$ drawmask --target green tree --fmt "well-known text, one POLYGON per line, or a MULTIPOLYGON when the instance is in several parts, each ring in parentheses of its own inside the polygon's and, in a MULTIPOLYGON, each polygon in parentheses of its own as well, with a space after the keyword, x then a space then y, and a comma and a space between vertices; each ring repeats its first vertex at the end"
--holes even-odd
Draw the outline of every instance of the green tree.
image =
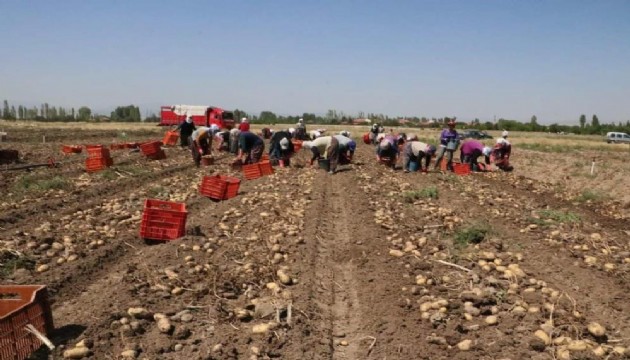
POLYGON ((89 120, 92 113, 91 109, 89 107, 83 106, 78 109, 78 119, 82 121, 86 121, 89 120))
POLYGON ((7 119, 11 118, 10 117, 10 108, 7 100, 4 100, 3 106, 2 117, 2 118, 7 119))
POLYGON ((24 119, 25 117, 24 107, 21 105, 19 105, 18 108, 18 115, 19 119, 24 119))
POLYGON ((277 122, 277 115, 274 113, 270 111, 262 111, 259 116, 258 122, 265 124, 269 124, 277 122))
POLYGON ((10 115, 12 120, 13 120, 17 119, 17 114, 15 106, 11 106, 10 115))
POLYGON ((593 115, 592 118, 591 126, 594 128, 595 128, 599 129, 600 125, 599 119, 598 119, 597 115, 593 115))
POLYGON ((583 113, 579 118, 580 128, 584 129, 586 122, 586 117, 583 113))

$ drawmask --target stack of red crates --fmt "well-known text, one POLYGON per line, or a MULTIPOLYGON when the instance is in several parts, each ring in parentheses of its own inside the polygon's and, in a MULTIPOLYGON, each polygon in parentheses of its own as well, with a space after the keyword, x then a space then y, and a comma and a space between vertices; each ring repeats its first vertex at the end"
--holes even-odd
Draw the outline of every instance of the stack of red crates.
POLYGON ((200 185, 199 190, 201 194, 215 200, 226 200, 234 197, 238 194, 238 190, 240 186, 240 179, 222 175, 217 175, 215 176, 204 176, 200 185))
POLYGON ((140 232, 140 236, 145 239, 160 240, 174 240, 185 235, 185 229, 187 214, 185 203, 178 203, 152 199, 146 199, 145 203, 140 232))
POLYGON ((0 285, 0 360, 26 359, 42 345, 41 341, 25 329, 26 325, 30 324, 43 334, 50 336, 54 328, 53 320, 48 298, 46 286, 42 285, 0 285))
POLYGON ((162 143, 161 141, 153 141, 151 142, 143 143, 139 145, 140 148, 143 154, 149 158, 155 160, 161 160, 166 158, 165 153, 161 147, 162 143))
POLYGON ((110 155, 109 149, 106 148, 101 145, 88 145, 86 146, 88 157, 86 160, 86 172, 94 172, 102 170, 112 165, 113 165, 113 160, 110 155))

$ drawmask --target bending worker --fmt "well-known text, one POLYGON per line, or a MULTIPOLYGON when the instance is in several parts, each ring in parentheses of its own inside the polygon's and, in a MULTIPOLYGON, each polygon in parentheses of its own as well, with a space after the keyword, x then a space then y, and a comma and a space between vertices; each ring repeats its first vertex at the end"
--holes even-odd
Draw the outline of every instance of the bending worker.
POLYGON ((323 136, 311 141, 305 141, 302 146, 312 151, 312 157, 309 165, 314 166, 315 161, 324 158, 329 159, 329 173, 334 174, 338 165, 339 151, 339 142, 335 137, 329 136, 323 136))
POLYGON ((202 156, 211 155, 211 150, 213 138, 214 134, 219 131, 218 126, 213 124, 211 127, 199 127, 191 134, 190 139, 192 156, 196 166, 199 167, 200 165, 202 156))
POLYGON ((282 160, 285 165, 289 165, 291 155, 294 153, 294 146, 291 140, 291 133, 288 131, 277 131, 271 136, 269 153, 270 159, 282 160))
POLYGON ((356 147, 356 142, 350 138, 348 133, 348 135, 334 135, 333 137, 337 140, 339 145, 339 149, 338 164, 341 165, 345 165, 351 163, 356 147))
POLYGON ((383 162, 387 158, 388 160, 386 164, 395 170, 397 158, 399 152, 398 147, 398 142, 395 136, 391 135, 386 135, 378 144, 376 151, 377 157, 377 162, 383 162))
POLYGON ((258 163, 262 156, 264 149, 264 142, 262 138, 253 133, 249 131, 244 131, 240 133, 238 141, 239 145, 239 154, 236 160, 241 161, 245 164, 249 164, 258 163), (243 160, 244 155, 245 159, 243 160))
POLYGON ((478 158, 483 155, 485 156, 485 164, 490 164, 490 158, 491 148, 486 146, 479 141, 475 140, 468 140, 463 142, 460 151, 460 158, 461 162, 465 164, 469 164, 471 171, 480 171, 481 169, 478 163, 478 158))
POLYGON ((410 137, 411 140, 406 143, 403 148, 403 168, 404 172, 411 172, 410 164, 412 161, 418 163, 418 170, 424 171, 428 171, 431 159, 436 152, 436 147, 417 140, 417 137, 413 136, 415 137, 410 137), (425 164, 426 165, 422 166, 422 162, 423 158, 425 160, 425 164))

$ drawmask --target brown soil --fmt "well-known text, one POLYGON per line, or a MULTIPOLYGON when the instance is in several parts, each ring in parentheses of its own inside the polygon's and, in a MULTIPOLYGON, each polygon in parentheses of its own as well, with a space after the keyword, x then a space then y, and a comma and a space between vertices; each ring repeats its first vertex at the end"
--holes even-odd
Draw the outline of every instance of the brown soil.
MULTIPOLYGON (((135 151, 112 151, 115 165, 105 173, 86 174, 82 168, 85 155, 55 156, 64 163, 58 168, 0 172, 0 188, 6 196, 0 203, 0 250, 13 249, 32 262, 10 262, 0 255, 2 283, 48 284, 56 330, 52 337, 57 358, 81 340, 86 340, 93 359, 120 359, 124 350, 135 350, 139 359, 557 359, 571 342, 571 358, 623 358, 622 349, 630 346, 630 302, 628 298, 630 262, 629 230, 622 203, 611 201, 580 202, 551 182, 533 181, 526 172, 479 174, 463 177, 444 174, 406 174, 375 164, 371 147, 360 144, 354 164, 333 175, 306 167, 307 151, 297 154, 292 168, 277 168, 274 175, 242 182, 238 197, 217 203, 199 195, 197 188, 202 176, 217 173, 242 176, 228 167, 231 157, 222 153, 213 166, 195 169, 187 151, 168 147, 166 160, 151 162, 135 151), (175 241, 147 243, 138 237, 143 200, 150 197, 187 203, 187 236, 175 241), (134 318, 127 311, 136 307, 170 318, 171 331, 161 333, 153 316, 134 318), (45 190, 28 184, 47 182, 56 176, 65 180, 65 185, 45 190), (595 321, 606 328, 606 336, 597 337, 588 332, 587 325, 595 321), (555 343, 546 345, 533 336, 542 327, 555 343), (464 232, 475 227, 487 232, 480 238, 465 237, 464 232), (271 326, 266 332, 254 333, 253 328, 264 323, 271 326), (50 266, 45 272, 36 271, 43 264, 50 266), (592 350, 600 348, 604 355, 596 356, 592 350)), ((58 153, 62 143, 75 140, 64 131, 48 129, 46 145, 30 131, 12 133, 12 141, 3 145, 20 151, 24 163, 33 163, 58 153)), ((109 143, 117 132, 86 130, 79 133, 80 143, 109 143)), ((124 141, 141 141, 156 135, 132 132, 124 141)))

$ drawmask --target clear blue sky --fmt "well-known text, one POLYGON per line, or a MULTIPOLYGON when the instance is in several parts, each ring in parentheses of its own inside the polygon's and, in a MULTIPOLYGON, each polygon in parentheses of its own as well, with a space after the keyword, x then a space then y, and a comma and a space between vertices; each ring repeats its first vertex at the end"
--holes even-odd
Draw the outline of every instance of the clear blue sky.
POLYGON ((541 123, 577 123, 580 114, 597 114, 601 122, 630 120, 630 1, 533 0, 455 1, 297 1, 182 1, 82 0, 44 1, 0 0, 0 98, 15 104, 87 105, 99 113, 109 113, 116 105, 135 104, 145 110, 159 112, 159 105, 184 104, 220 106, 229 109, 238 108, 255 113, 266 109, 280 114, 325 113, 329 108, 355 115, 359 111, 389 114, 491 120, 494 116, 528 121, 534 113, 541 123))

